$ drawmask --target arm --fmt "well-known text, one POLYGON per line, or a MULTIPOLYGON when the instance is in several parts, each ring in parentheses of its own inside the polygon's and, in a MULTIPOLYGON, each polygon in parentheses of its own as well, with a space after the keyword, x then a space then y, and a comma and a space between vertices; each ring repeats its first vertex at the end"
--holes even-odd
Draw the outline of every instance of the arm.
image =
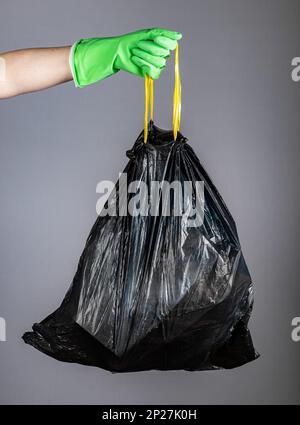
POLYGON ((114 74, 121 70, 143 78, 146 74, 153 79, 158 79, 165 66, 170 52, 176 48, 177 42, 182 37, 181 33, 159 28, 140 30, 119 36, 102 38, 81 39, 71 47, 37 48, 12 51, 0 54, 0 99, 3 99, 48 88, 74 79, 76 87, 83 87, 101 80, 114 74))
POLYGON ((26 93, 44 89, 72 80, 72 75, 69 63, 70 46, 65 47, 45 48, 38 48, 19 50, 0 54, 0 99, 3 99, 26 93))

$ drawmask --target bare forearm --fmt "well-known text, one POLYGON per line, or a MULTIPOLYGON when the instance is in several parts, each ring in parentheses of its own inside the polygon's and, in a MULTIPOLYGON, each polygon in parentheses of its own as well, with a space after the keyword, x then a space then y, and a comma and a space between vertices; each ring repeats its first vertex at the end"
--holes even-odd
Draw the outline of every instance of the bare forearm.
POLYGON ((44 89, 72 80, 72 75, 69 64, 70 45, 65 47, 47 48, 39 48, 19 50, 0 54, 0 97, 2 99, 26 93, 44 89))

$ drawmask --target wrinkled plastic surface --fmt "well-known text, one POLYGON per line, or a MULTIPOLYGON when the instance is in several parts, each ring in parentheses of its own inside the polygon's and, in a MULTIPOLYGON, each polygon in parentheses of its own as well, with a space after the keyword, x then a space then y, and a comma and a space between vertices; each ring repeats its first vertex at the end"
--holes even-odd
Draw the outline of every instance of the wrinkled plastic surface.
MULTIPOLYGON (((143 132, 138 138, 132 149, 126 153, 130 160, 125 170, 128 184, 133 181, 149 183, 154 180, 204 181, 204 223, 197 227, 189 227, 185 216, 99 216, 90 233, 72 284, 61 306, 52 314, 23 336, 25 341, 41 351, 60 360, 98 366, 114 372, 135 371, 151 369, 174 369, 199 370, 237 367, 255 359, 258 355, 253 346, 250 333, 247 327, 253 304, 253 286, 241 249, 234 221, 217 190, 204 170, 192 149, 180 132, 175 143, 171 131, 161 130, 151 123, 147 145, 143 143, 143 132)), ((119 182, 116 186, 117 200, 119 193, 119 182)))

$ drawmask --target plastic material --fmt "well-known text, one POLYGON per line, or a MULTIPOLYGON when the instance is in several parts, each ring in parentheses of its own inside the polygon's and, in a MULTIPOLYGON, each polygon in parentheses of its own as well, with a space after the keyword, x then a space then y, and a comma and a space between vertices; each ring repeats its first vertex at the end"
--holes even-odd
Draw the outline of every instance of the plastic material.
MULTIPOLYGON (((180 132, 175 143, 172 132, 159 129, 150 122, 149 126, 148 143, 144 144, 144 133, 140 134, 132 149, 126 153, 130 160, 125 170, 128 184, 133 181, 149 183, 153 181, 203 181, 205 199, 203 225, 189 228, 185 215, 179 216, 99 216, 90 232, 72 284, 61 306, 52 314, 23 336, 24 340, 41 351, 60 360, 96 366, 115 372, 123 372, 156 369, 162 370, 171 369, 199 370, 237 367, 255 359, 258 355, 253 346, 247 325, 253 305, 253 285, 242 253, 234 220, 217 190, 204 170, 194 152, 180 132)), ((115 188, 118 201, 120 189, 119 181, 115 188)))
POLYGON ((154 101, 154 81, 150 77, 146 75, 144 80, 145 84, 145 101, 144 122, 144 143, 147 143, 148 133, 149 108, 150 106, 150 121, 153 121, 154 101))
POLYGON ((173 103, 173 120, 172 120, 174 140, 176 141, 177 139, 177 133, 178 133, 180 129, 181 115, 181 79, 179 65, 179 45, 177 44, 175 51, 175 55, 174 66, 175 64, 174 74, 175 80, 174 84, 173 103))
POLYGON ((123 35, 113 37, 81 39, 71 48, 70 61, 74 82, 77 87, 83 87, 101 80, 114 74, 120 70, 126 71, 135 75, 142 77, 149 75, 152 79, 157 79, 165 67, 166 61, 170 54, 170 51, 176 49, 177 41, 183 36, 177 32, 159 28, 153 28, 151 29, 145 29, 123 35))

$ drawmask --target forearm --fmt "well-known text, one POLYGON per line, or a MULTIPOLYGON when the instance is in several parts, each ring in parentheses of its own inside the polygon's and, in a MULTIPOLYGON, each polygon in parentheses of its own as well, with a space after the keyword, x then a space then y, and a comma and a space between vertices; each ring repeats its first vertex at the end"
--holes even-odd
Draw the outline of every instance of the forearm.
POLYGON ((19 50, 0 54, 0 99, 2 99, 26 93, 44 89, 72 80, 72 75, 69 63, 70 46, 65 47, 49 48, 38 48, 19 50))

